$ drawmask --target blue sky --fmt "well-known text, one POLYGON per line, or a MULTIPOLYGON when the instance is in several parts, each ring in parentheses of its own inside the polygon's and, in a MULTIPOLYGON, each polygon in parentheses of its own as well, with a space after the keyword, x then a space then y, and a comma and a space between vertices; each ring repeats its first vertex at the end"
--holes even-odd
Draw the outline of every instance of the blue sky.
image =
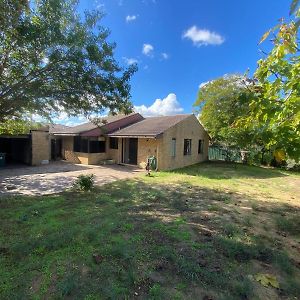
MULTIPOLYGON (((116 59, 124 66, 133 62, 137 62, 139 70, 132 78, 132 101, 137 110, 147 115, 183 113, 191 113, 198 90, 200 84, 229 73, 243 73, 249 68, 251 73, 255 71, 257 61, 261 56, 258 43, 263 33, 273 26, 277 24, 279 18, 288 16, 290 0, 254 0, 248 1, 226 0, 195 1, 189 0, 81 0, 78 8, 81 13, 86 9, 102 8, 106 14, 102 23, 112 31, 109 40, 117 43, 115 54, 116 59)), ((269 45, 260 45, 265 50, 269 45)), ((64 123, 68 122, 63 118, 64 123)))

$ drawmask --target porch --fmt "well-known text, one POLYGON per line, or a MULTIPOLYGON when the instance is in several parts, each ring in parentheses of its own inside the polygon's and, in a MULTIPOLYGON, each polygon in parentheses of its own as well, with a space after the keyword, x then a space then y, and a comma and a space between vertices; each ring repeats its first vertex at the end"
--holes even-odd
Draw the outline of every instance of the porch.
POLYGON ((122 138, 111 136, 85 137, 87 136, 63 136, 56 135, 51 138, 51 155, 52 159, 63 159, 71 163, 90 165, 98 165, 107 163, 111 163, 139 166, 137 167, 145 168, 149 156, 153 156, 158 157, 159 140, 154 138, 142 137, 122 137, 122 138))

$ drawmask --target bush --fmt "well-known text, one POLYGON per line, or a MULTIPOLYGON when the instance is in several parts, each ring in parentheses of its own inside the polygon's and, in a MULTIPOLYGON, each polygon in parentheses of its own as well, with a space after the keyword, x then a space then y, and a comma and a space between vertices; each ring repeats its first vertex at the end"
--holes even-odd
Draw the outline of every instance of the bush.
POLYGON ((94 174, 90 174, 84 175, 82 174, 78 176, 73 185, 74 188, 78 190, 85 191, 90 191, 94 186, 95 176, 94 174))

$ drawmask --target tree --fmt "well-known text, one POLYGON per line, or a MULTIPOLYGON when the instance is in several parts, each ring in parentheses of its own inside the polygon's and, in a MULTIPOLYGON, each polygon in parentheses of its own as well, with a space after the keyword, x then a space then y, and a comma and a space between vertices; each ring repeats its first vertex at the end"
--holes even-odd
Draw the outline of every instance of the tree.
POLYGON ((120 67, 114 58, 115 44, 107 42, 109 31, 99 25, 103 15, 100 11, 85 12, 85 16, 81 17, 76 11, 77 1, 73 0, 41 0, 37 1, 19 0, 1 0, 0 5, 0 122, 4 122, 10 119, 24 118, 27 114, 35 113, 50 118, 55 112, 64 111, 71 115, 83 114, 87 115, 107 108, 112 112, 122 111, 127 113, 131 111, 132 105, 130 101, 130 78, 136 69, 136 65, 124 70, 120 67))
POLYGON ((300 77, 299 38, 300 10, 298 7, 299 1, 293 0, 291 7, 291 20, 288 22, 282 19, 279 24, 263 35, 261 42, 265 41, 272 33, 272 38, 273 48, 264 58, 258 61, 258 67, 254 75, 255 80, 255 84, 251 87, 256 96, 254 100, 250 103, 248 116, 244 117, 238 123, 240 127, 247 128, 253 127, 254 123, 260 130, 260 135, 263 136, 266 144, 269 149, 278 150, 284 150, 288 157, 300 160, 300 77))
POLYGON ((246 116, 249 110, 249 104, 254 97, 254 93, 246 87, 252 83, 245 76, 237 75, 227 75, 207 83, 199 90, 197 99, 194 105, 200 109, 200 120, 211 136, 214 142, 221 143, 230 146, 246 147, 252 144, 254 135, 253 128, 243 128, 236 126, 235 122, 238 119, 246 116))

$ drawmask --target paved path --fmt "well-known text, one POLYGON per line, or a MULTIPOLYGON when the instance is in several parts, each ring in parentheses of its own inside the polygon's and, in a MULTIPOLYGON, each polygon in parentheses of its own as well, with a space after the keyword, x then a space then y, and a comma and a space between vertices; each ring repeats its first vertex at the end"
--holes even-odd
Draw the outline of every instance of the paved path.
POLYGON ((48 165, 32 167, 28 166, 17 166, 14 168, 0 168, 0 196, 12 194, 10 195, 42 195, 60 192, 72 186, 72 184, 78 175, 83 174, 95 174, 95 184, 100 185, 120 179, 132 178, 137 176, 142 173, 142 170, 134 167, 116 165, 102 166, 96 166, 77 164, 73 164, 62 161, 60 162, 52 162, 48 165))

